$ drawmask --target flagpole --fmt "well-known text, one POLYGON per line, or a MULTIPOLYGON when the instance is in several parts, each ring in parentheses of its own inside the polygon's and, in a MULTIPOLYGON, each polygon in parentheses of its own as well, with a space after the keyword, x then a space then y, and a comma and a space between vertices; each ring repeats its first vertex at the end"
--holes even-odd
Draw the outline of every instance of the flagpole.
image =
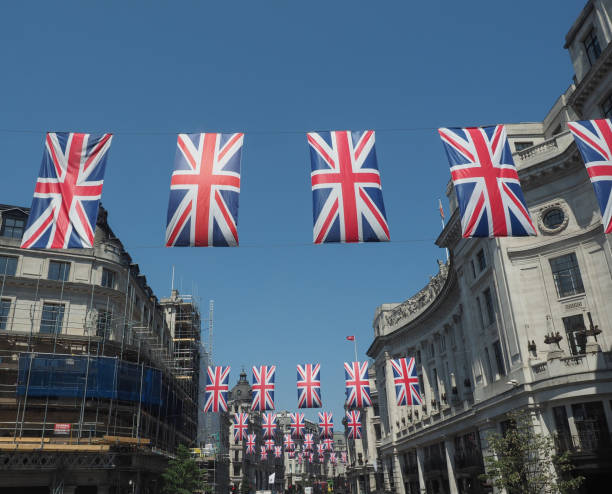
MULTIPOLYGON (((441 218, 441 222, 442 230, 443 231, 445 227, 444 215, 444 211, 442 205, 440 197, 439 200, 439 210, 441 218)), ((446 256, 446 260, 448 264, 449 261, 449 252, 448 248, 445 248, 446 256)))
POLYGON ((355 358, 355 362, 357 362, 358 361, 357 356, 357 341, 355 336, 354 340, 354 344, 355 358))

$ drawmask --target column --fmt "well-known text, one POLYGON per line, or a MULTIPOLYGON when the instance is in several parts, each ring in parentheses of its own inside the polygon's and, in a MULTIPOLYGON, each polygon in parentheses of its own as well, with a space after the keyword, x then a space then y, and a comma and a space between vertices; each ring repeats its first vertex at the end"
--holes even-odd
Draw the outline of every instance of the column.
MULTIPOLYGON (((391 436, 394 441, 399 431, 399 429, 396 423, 400 420, 397 403, 393 378, 393 372, 388 351, 384 351, 385 364, 385 390, 387 406, 387 412, 389 423, 389 428, 393 430, 391 436)), ((380 393, 383 390, 379 390, 380 393)))
POLYGON ((421 494, 426 494, 426 491, 424 475, 424 452, 422 448, 417 448, 417 456, 418 476, 419 486, 421 494))
MULTIPOLYGON (((403 473, 400 460, 398 451, 395 448, 393 453, 394 469, 394 477, 395 489, 398 494, 405 494, 405 487, 403 477, 403 473)), ((450 492, 452 494, 456 494, 454 493, 450 492)))
POLYGON ((458 489, 455 474, 455 465, 454 456, 455 450, 453 441, 446 438, 444 442, 445 446, 445 451, 448 476, 450 490, 450 494, 458 494, 458 489))
POLYGON ((384 489, 386 491, 390 491, 389 459, 387 456, 383 457, 382 465, 383 469, 384 489))

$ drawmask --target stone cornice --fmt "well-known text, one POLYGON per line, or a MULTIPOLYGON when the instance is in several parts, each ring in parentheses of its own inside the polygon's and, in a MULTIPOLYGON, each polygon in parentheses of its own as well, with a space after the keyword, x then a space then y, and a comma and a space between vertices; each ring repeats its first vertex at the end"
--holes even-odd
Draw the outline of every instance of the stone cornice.
POLYGON ((609 43, 595 63, 580 82, 569 98, 569 103, 578 113, 582 117, 584 105, 587 100, 592 94, 606 74, 612 69, 612 43, 609 43))

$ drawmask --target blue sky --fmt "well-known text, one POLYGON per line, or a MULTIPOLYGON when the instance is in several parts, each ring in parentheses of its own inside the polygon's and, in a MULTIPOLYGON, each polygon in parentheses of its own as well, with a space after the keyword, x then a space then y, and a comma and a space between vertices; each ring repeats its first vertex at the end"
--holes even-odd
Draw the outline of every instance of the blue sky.
POLYGON ((436 200, 443 195, 449 176, 447 161, 435 130, 437 126, 472 125, 541 120, 561 92, 570 84, 573 72, 567 52, 563 48, 564 37, 584 2, 316 1, 260 1, 94 2, 12 2, 4 7, 0 23, 0 91, 0 202, 29 206, 42 155, 44 131, 115 132, 108 162, 103 197, 110 223, 159 297, 169 294, 172 264, 176 270, 176 284, 188 293, 196 286, 205 311, 210 298, 215 300, 215 362, 232 365, 231 383, 236 382, 241 365, 277 364, 277 409, 296 409, 295 364, 321 361, 324 405, 340 420, 344 396, 342 362, 352 359, 353 347, 345 335, 356 334, 361 358, 371 342, 373 312, 380 303, 401 301, 418 291, 437 270, 436 260, 445 254, 432 243, 441 229, 436 200), (167 249, 163 247, 166 212, 177 132, 245 131, 239 223, 240 247, 236 249, 167 249), (392 243, 312 246, 312 215, 309 154, 304 132, 319 129, 375 129, 378 160, 392 243))

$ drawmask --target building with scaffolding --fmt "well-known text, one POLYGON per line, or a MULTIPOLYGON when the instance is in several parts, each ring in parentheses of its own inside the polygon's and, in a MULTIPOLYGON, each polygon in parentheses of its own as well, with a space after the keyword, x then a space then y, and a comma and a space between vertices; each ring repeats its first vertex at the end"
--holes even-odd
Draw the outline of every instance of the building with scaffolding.
POLYGON ((160 489, 160 475, 168 458, 179 444, 193 445, 196 437, 199 354, 199 315, 196 305, 187 296, 175 294, 161 304, 147 283, 146 279, 109 226, 106 211, 100 206, 93 248, 76 250, 22 250, 20 244, 29 212, 28 208, 0 205, 0 471, 0 489, 25 489, 29 492, 80 493, 157 493, 160 489))

